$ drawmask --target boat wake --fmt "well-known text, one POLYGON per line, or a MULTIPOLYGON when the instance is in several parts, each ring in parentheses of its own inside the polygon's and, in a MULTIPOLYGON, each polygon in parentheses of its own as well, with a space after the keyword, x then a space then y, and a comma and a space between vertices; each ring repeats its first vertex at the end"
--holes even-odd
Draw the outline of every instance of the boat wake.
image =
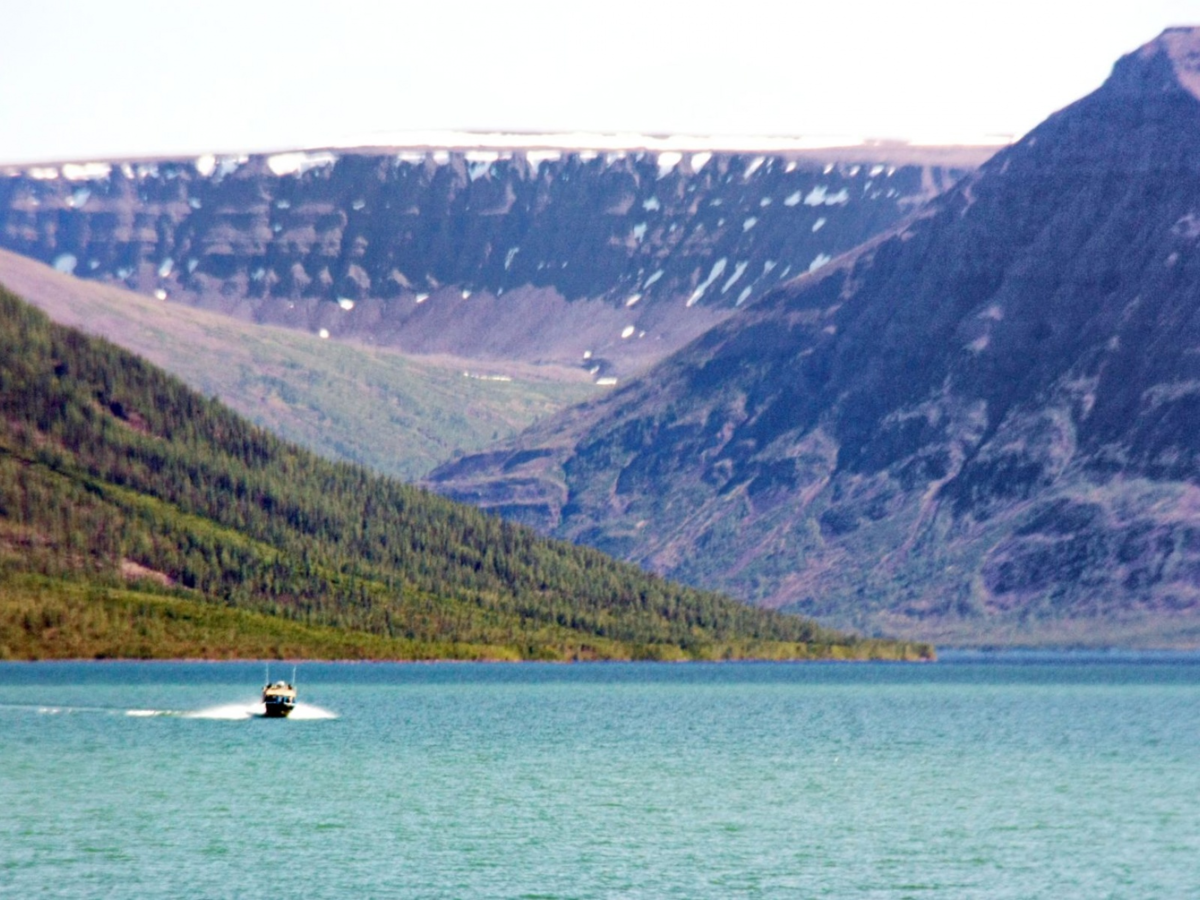
POLYGON ((288 718, 293 720, 297 719, 304 720, 330 720, 340 718, 337 714, 333 712, 311 704, 301 703, 297 703, 294 709, 288 718))
POLYGON ((110 715, 121 715, 133 717, 181 716, 186 714, 181 711, 150 709, 127 709, 104 707, 61 706, 0 704, 0 709, 7 709, 31 712, 40 715, 52 716, 82 714, 110 715))
MULTIPOLYGON (((197 719, 226 720, 232 721, 266 717, 265 705, 260 701, 246 703, 227 704, 181 714, 186 718, 197 719)), ((337 714, 311 704, 298 702, 287 719, 292 720, 325 720, 338 718, 337 714)))
MULTIPOLYGON (((264 704, 260 701, 246 702, 220 705, 197 710, 146 709, 141 708, 127 709, 96 707, 49 706, 15 704, 0 704, 0 709, 22 710, 42 715, 94 714, 109 715, 121 715, 134 718, 149 718, 166 717, 233 721, 266 718, 264 704)), ((336 713, 311 704, 298 703, 287 718, 291 720, 331 720, 339 718, 336 713)))
POLYGON ((12 704, 0 704, 0 709, 35 713, 41 715, 65 715, 81 713, 93 713, 106 714, 114 712, 114 710, 101 707, 46 706, 42 705, 12 704))
POLYGON ((227 704, 181 713, 185 718, 194 719, 225 720, 234 721, 261 717, 265 714, 262 702, 256 702, 227 704))

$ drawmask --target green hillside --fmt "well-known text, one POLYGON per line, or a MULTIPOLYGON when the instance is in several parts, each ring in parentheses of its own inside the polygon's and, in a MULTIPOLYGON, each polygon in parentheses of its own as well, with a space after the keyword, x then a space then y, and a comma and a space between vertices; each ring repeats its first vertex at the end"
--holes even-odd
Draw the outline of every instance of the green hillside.
POLYGON ((456 453, 476 450, 520 431, 536 420, 602 392, 583 371, 516 363, 486 363, 408 355, 392 349, 321 339, 316 335, 292 329, 261 325, 61 274, 43 264, 0 249, 0 283, 48 314, 53 320, 108 339, 176 375, 206 396, 215 396, 252 421, 327 458, 356 462, 404 480, 415 480, 456 453), (512 381, 464 377, 464 370, 477 374, 502 374, 512 381))
POLYGON ((9 293, 0 290, 0 650, 11 656, 186 656, 273 655, 432 658, 548 658, 921 657, 929 647, 845 638, 800 618, 754 610, 725 597, 669 583, 586 548, 540 539, 534 533, 347 463, 331 463, 283 442, 147 363, 108 343, 56 325, 9 293))

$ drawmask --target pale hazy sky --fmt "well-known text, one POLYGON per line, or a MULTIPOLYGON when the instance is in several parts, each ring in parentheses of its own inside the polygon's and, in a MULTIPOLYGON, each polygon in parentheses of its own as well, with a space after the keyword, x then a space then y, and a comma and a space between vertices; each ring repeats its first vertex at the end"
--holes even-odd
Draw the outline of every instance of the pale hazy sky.
POLYGON ((712 2, 477 0, 371 3, 358 0, 205 0, 5 0, 0 29, 0 162, 314 146, 424 129, 682 132, 696 134, 839 135, 938 141, 1021 134, 1053 111, 1099 86, 1116 60, 1172 24, 1200 24, 1200 0, 994 0, 823 0, 819 2, 712 2))

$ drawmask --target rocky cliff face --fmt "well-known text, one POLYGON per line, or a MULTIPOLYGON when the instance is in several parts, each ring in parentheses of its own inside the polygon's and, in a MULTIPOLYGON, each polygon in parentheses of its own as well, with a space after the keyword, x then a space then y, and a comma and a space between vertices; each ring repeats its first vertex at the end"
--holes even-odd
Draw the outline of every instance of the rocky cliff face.
POLYGON ((417 352, 583 365, 600 377, 620 376, 649 365, 795 275, 815 268, 890 226, 987 157, 987 152, 923 153, 902 148, 780 153, 561 150, 544 148, 491 150, 310 151, 256 156, 0 168, 0 245, 66 271, 255 320, 371 341, 417 352))
POLYGON ((1200 32, 1177 29, 1120 61, 1102 89, 1057 114, 889 236, 834 265, 776 291, 612 396, 538 427, 513 445, 451 463, 435 475, 435 488, 693 582, 719 586, 756 602, 812 613, 830 622, 963 642, 1132 642, 1186 644, 1200 641, 1200 155, 1200 32))

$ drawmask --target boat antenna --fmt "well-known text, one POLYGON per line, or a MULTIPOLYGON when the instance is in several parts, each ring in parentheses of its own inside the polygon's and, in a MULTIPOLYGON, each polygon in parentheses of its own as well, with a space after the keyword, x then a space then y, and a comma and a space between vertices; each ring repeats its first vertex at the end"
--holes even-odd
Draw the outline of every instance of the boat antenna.
POLYGON ((295 688, 297 683, 296 672, 296 666, 293 666, 292 682, 291 683, 293 688, 295 688))

